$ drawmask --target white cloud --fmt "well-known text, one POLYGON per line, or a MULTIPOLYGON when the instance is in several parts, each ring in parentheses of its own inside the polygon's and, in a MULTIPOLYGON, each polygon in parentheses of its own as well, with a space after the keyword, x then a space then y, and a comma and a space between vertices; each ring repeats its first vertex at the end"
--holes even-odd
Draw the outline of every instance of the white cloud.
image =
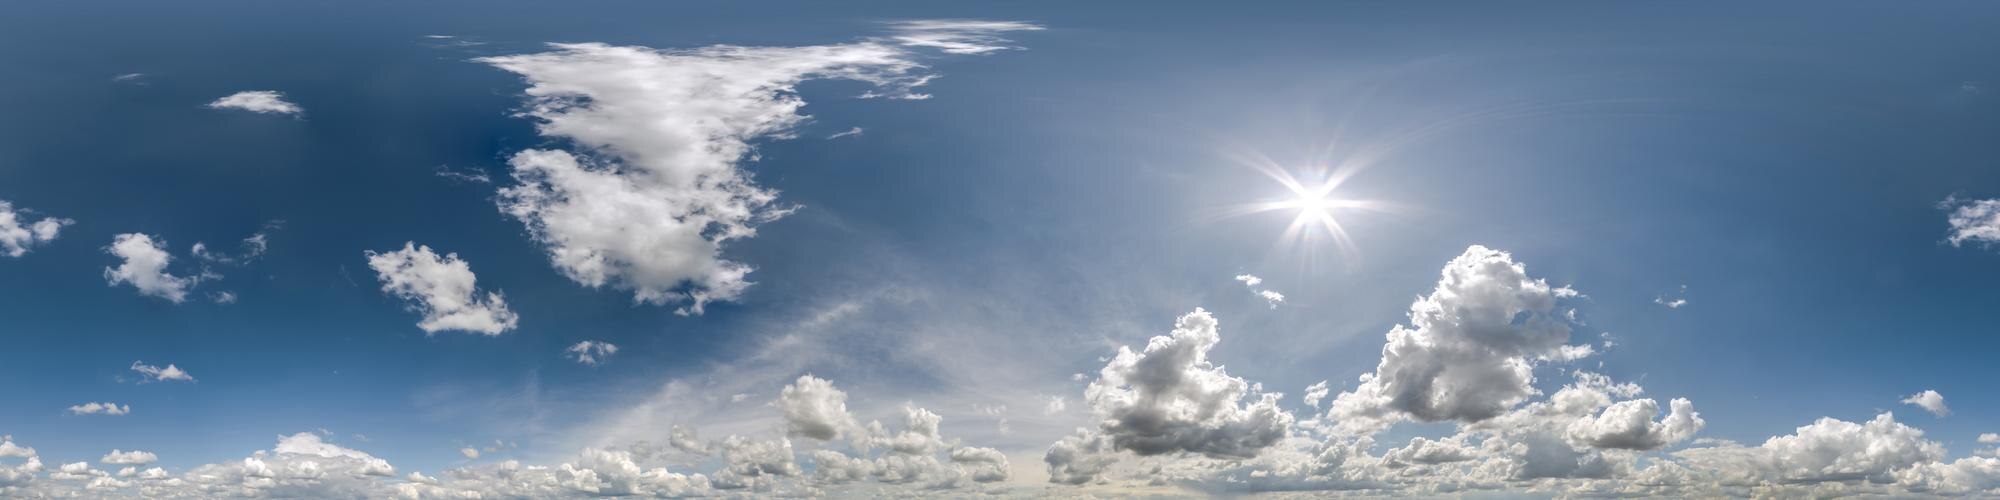
POLYGON ((68 408, 69 412, 74 415, 91 415, 95 414, 114 415, 127 415, 130 411, 130 405, 120 405, 113 403, 89 402, 78 405, 74 405, 68 408))
POLYGON ((846 407, 846 393, 834 387, 830 381, 804 374, 792 384, 783 388, 776 406, 784 413, 789 434, 823 441, 830 440, 854 432, 858 425, 846 407))
POLYGON ((1322 380, 1307 387, 1303 394, 1302 402, 1306 405, 1314 408, 1318 408, 1323 400, 1330 394, 1329 381, 1322 380))
POLYGON ((1271 290, 1258 288, 1264 280, 1258 276, 1247 274, 1241 274, 1234 277, 1235 280, 1241 282, 1257 296, 1267 302, 1271 309, 1275 309, 1285 301, 1285 297, 1282 293, 1271 290))
POLYGON ((152 453, 138 450, 128 451, 123 451, 114 449, 100 459, 100 463, 116 465, 143 465, 152 463, 157 461, 158 457, 152 453))
POLYGON ((163 242, 156 243, 151 236, 140 233, 118 234, 106 251, 122 259, 122 263, 116 268, 105 268, 104 275, 109 285, 130 284, 143 295, 161 297, 177 304, 185 300, 188 290, 204 279, 200 277, 183 277, 170 274, 166 269, 172 259, 163 242))
POLYGON ((1068 408, 1065 399, 1060 396, 1047 396, 1047 401, 1042 410, 1043 415, 1047 416, 1051 416, 1059 414, 1063 412, 1068 408))
POLYGON ((1943 396, 1935 390, 1926 390, 1901 400, 1902 403, 1915 405, 1938 417, 1944 417, 1950 415, 1951 411, 1947 405, 1943 396))
POLYGON ((285 114, 296 115, 302 113, 302 108, 290 102, 284 101, 282 93, 275 91, 264 90, 260 91, 243 91, 220 98, 208 103, 207 107, 215 109, 237 109, 260 113, 285 114))
POLYGON ((1450 420, 1476 422, 1500 415, 1534 393, 1533 360, 1559 356, 1570 335, 1570 326, 1558 309, 1558 300, 1575 295, 1575 291, 1548 285, 1545 281, 1528 276, 1525 269, 1506 253, 1475 245, 1447 264, 1433 293, 1412 303, 1409 326, 1400 325, 1389 331, 1376 372, 1362 375, 1358 388, 1335 397, 1330 415, 1341 425, 1355 431, 1371 432, 1406 416, 1422 421, 1450 420))
MULTIPOLYGON (((755 236, 757 225, 787 215, 793 208, 777 202, 777 193, 757 185, 740 163, 754 156, 754 141, 789 137, 795 126, 807 120, 795 85, 811 79, 848 79, 874 84, 892 96, 905 96, 930 78, 904 47, 874 40, 845 44, 798 47, 745 47, 721 45, 689 50, 661 50, 590 43, 553 45, 555 51, 478 59, 528 79, 531 104, 525 115, 538 119, 541 134, 573 141, 574 150, 528 149, 510 159, 516 184, 500 190, 500 209, 523 222, 560 271, 577 283, 594 288, 609 286, 632 291, 635 301, 654 304, 686 303, 676 312, 699 315, 707 302, 733 300, 749 286, 750 265, 723 258, 723 247, 730 241, 755 236)), ((1004 27, 912 24, 901 28, 920 41, 977 44, 1004 27)))
POLYGON ((831 140, 851 136, 858 136, 864 133, 864 129, 857 126, 844 131, 827 136, 826 139, 831 140))
POLYGON ((129 369, 142 374, 141 383, 156 381, 182 381, 191 382, 195 381, 194 377, 171 363, 164 368, 144 364, 140 361, 134 361, 129 369))
POLYGON ((1236 281, 1242 282, 1249 287, 1255 287, 1261 284, 1263 280, 1258 276, 1247 274, 1241 274, 1234 277, 1236 281))
POLYGON ((1664 295, 1657 296, 1653 302, 1671 309, 1678 309, 1687 305, 1688 301, 1684 298, 1687 291, 1687 285, 1681 285, 1679 289, 1679 293, 1682 297, 1669 298, 1664 295))
POLYGON ((949 54, 984 54, 998 51, 1019 48, 1005 45, 1009 41, 998 36, 1004 32, 1042 30, 1041 26, 1023 22, 972 20, 918 20, 889 23, 894 33, 892 37, 900 45, 938 49, 949 54))
POLYGON ((1232 376, 1208 359, 1208 353, 1220 340, 1218 322, 1207 312, 1198 308, 1178 320, 1170 336, 1153 337, 1142 352, 1123 347, 1086 389, 1085 398, 1100 423, 1094 431, 1107 435, 1114 449, 1131 451, 1141 456, 1187 452, 1219 457, 1250 458, 1285 436, 1294 418, 1276 406, 1281 394, 1257 392, 1245 380, 1232 376))
POLYGON ((1671 400, 1671 411, 1662 422, 1651 420, 1659 413, 1658 403, 1651 399, 1630 400, 1612 404, 1595 417, 1584 417, 1571 424, 1568 429, 1568 437, 1593 447, 1640 450, 1652 450, 1688 439, 1705 425, 1705 421, 1693 409, 1691 402, 1683 397, 1671 400))
POLYGON ((366 251, 370 267, 374 269, 383 285, 383 291, 409 302, 409 307, 425 316, 417 325, 428 334, 448 329, 498 335, 517 326, 518 316, 509 310, 500 292, 487 293, 482 297, 476 286, 476 276, 470 269, 468 264, 452 252, 441 257, 426 246, 417 246, 409 241, 403 249, 385 253, 366 251))
POLYGON ((1955 247, 1970 242, 1989 246, 2000 242, 2000 199, 1968 200, 1949 197, 1938 205, 1948 212, 1947 221, 1950 229, 1946 239, 1955 247))
POLYGON ((26 223, 30 211, 23 209, 17 211, 10 202, 0 199, 0 254, 9 257, 21 257, 30 251, 33 247, 45 244, 57 238, 62 228, 75 223, 72 219, 44 217, 32 223, 26 223))
POLYGON ((594 366, 601 364, 618 351, 618 346, 606 342, 589 340, 585 340, 571 346, 565 350, 569 357, 582 364, 594 366))
POLYGON ((479 458, 481 453, 479 449, 468 447, 464 447, 459 450, 463 457, 469 459, 475 459, 479 458))
POLYGON ((1977 437, 1977 442, 1983 444, 2000 444, 2000 433, 1982 433, 1977 437))

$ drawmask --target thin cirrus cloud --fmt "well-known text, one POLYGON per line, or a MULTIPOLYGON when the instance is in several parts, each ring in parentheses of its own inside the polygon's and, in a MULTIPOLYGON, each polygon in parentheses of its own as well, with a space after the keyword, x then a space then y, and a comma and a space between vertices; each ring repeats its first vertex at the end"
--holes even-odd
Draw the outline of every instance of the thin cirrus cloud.
POLYGON ((205 105, 213 109, 232 109, 264 114, 298 115, 304 112, 300 106, 285 100, 282 92, 267 90, 243 91, 219 98, 205 105))
POLYGON ((58 237, 62 228, 75 224, 74 220, 55 217, 43 217, 31 223, 27 221, 34 213, 25 209, 17 209, 8 201, 0 199, 0 255, 18 258, 26 254, 34 247, 49 243, 58 237))
POLYGON ((921 48, 956 54, 981 54, 1005 49, 1000 33, 1040 28, 1029 23, 950 22, 894 24, 891 38, 805 47, 751 47, 719 45, 689 50, 667 50, 596 43, 551 44, 553 51, 477 59, 525 78, 530 105, 522 114, 537 121, 541 135, 569 140, 574 149, 526 149, 509 160, 515 184, 500 189, 499 208, 525 225, 563 275, 585 287, 629 290, 635 302, 658 305, 677 304, 677 314, 700 314, 710 302, 734 300, 750 286, 751 265, 724 257, 727 243, 755 236, 759 225, 784 216, 796 208, 779 201, 777 192, 760 186, 742 165, 758 140, 785 137, 806 119, 795 86, 814 79, 854 80, 875 86, 865 97, 922 98, 912 90, 932 78, 917 60, 921 48))
POLYGON ((516 327, 518 315, 510 310, 500 292, 481 293, 468 263, 453 253, 440 256, 427 246, 420 246, 408 241, 402 249, 388 252, 365 251, 370 267, 376 271, 384 292, 407 302, 409 308, 423 315, 417 326, 428 334, 452 330, 498 335, 516 327))

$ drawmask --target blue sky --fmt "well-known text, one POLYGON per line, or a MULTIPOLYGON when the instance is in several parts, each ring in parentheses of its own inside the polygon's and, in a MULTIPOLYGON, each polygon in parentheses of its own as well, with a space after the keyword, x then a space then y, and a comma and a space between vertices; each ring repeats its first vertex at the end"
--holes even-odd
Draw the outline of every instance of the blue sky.
POLYGON ((26 452, 0 453, 0 492, 12 495, 361 496, 477 492, 496 497, 799 493, 865 497, 905 488, 953 488, 1010 495, 1339 491, 1379 494, 1784 494, 1810 490, 1894 494, 1996 494, 1999 401, 1988 396, 2000 299, 2000 155, 1994 6, 1946 1, 1896 11, 1862 3, 1422 5, 1317 2, 1231 9, 1187 5, 684 3, 269 3, 21 2, 0 9, 0 198, 0 434, 26 452), (1345 246, 1316 223, 1286 232, 1304 210, 1280 177, 1331 190, 1345 246), (569 350, 585 341, 617 346, 582 362, 569 350), (928 459, 907 482, 882 464, 928 459), (498 472, 539 465, 547 483, 498 472), (172 364, 192 381, 139 371, 172 364), (1421 325, 1411 305, 1449 312, 1421 325))

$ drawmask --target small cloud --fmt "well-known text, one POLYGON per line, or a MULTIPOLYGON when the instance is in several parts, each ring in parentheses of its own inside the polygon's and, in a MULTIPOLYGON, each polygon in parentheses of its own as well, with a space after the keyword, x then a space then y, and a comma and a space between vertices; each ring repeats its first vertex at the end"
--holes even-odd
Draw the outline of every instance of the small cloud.
POLYGON ((1063 412, 1066 408, 1066 403, 1063 397, 1059 396, 1049 396, 1048 400, 1043 409, 1043 414, 1049 416, 1055 415, 1063 412))
POLYGON ((863 128, 857 126, 849 129, 849 130, 833 134, 826 137, 829 140, 852 136, 858 136, 865 132, 863 128))
POLYGON ((68 408, 68 412, 74 415, 91 415, 95 414, 112 415, 125 415, 129 413, 130 409, 129 405, 119 405, 114 403, 94 402, 90 402, 78 405, 74 405, 68 408))
POLYGON ((159 381, 177 381, 194 382, 195 378, 185 371, 170 363, 164 368, 145 364, 141 361, 134 361, 129 369, 144 375, 140 383, 159 381))
POLYGON ((219 304, 233 304, 238 301, 238 297, 234 292, 226 291, 219 291, 210 294, 210 297, 213 302, 219 304))
POLYGON ((143 465, 150 464, 157 461, 157 456, 153 453, 137 450, 129 451, 123 451, 115 449, 100 459, 100 463, 116 465, 143 465))
POLYGON ((1042 26, 1026 22, 949 19, 890 22, 893 34, 892 40, 899 44, 912 47, 934 48, 950 54, 975 55, 1020 48, 1005 44, 1009 41, 997 35, 1010 31, 1030 31, 1043 30, 1042 26))
POLYGON ((1946 404, 1944 397, 1935 390, 1926 390, 1901 400, 1902 403, 1915 405, 1938 417, 1944 417, 1950 415, 1951 411, 1946 404))
MULTIPOLYGON (((1683 297, 1676 297, 1671 299, 1664 295, 1658 295, 1653 302, 1671 309, 1678 309, 1688 304, 1688 301, 1683 297)), ((1680 285, 1679 295, 1685 296, 1687 289, 1687 285, 1680 285)))
POLYGON ((259 113, 297 115, 302 113, 302 108, 283 99, 283 94, 277 91, 267 91, 244 91, 220 98, 207 104, 207 107, 215 109, 237 109, 259 113))
POLYGON ((459 450, 461 455, 468 459, 476 459, 480 457, 481 453, 478 449, 470 447, 466 447, 459 450))
POLYGON ((457 182, 465 182, 483 184, 490 184, 492 181, 491 177, 482 171, 471 169, 461 171, 452 169, 447 165, 439 165, 436 170, 436 175, 457 182))
POLYGON ((1938 208, 1948 211, 1947 220, 1949 227, 1947 240, 1953 247, 1960 247, 1969 241, 1989 248, 2000 242, 2000 199, 1974 200, 1961 199, 1951 196, 1939 203, 1938 208))
POLYGON ((1252 290, 1254 294, 1266 301, 1269 305, 1271 309, 1275 309, 1285 301, 1285 297, 1282 293, 1271 290, 1257 288, 1264 280, 1257 276, 1249 274, 1239 274, 1234 277, 1235 280, 1244 283, 1244 285, 1252 290))
POLYGON ((565 350, 573 360, 585 365, 596 366, 608 360, 608 357, 616 353, 619 348, 615 345, 608 342, 585 340, 571 346, 565 350))
POLYGON ((142 79, 147 75, 135 72, 116 75, 110 79, 113 82, 134 84, 137 85, 146 85, 147 83, 142 79))

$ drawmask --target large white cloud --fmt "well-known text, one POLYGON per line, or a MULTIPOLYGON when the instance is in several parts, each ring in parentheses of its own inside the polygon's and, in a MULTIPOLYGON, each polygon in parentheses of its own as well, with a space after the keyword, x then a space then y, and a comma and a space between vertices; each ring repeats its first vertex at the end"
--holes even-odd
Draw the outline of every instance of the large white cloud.
POLYGON ((185 277, 172 274, 166 270, 173 258, 166 250, 163 242, 157 242, 149 235, 141 233, 116 234, 113 243, 105 250, 123 260, 117 268, 105 268, 104 275, 109 285, 130 284, 143 295, 159 297, 175 303, 183 302, 186 298, 188 291, 202 280, 201 276, 185 277))
POLYGON ((1499 415, 1535 394, 1533 364, 1536 359, 1559 358, 1570 337, 1570 327, 1559 308, 1559 299, 1576 295, 1574 291, 1532 277, 1506 253, 1474 245, 1446 265, 1434 291, 1412 303, 1408 325, 1399 325, 1389 331, 1377 370, 1361 377, 1358 387, 1335 397, 1330 415, 1348 428, 1367 433, 1406 416, 1422 421, 1453 420, 1472 423, 1499 415))
POLYGON ((409 307, 424 316, 417 326, 429 334, 448 329, 498 335, 515 327, 519 316, 510 310, 499 292, 481 294, 476 285, 476 276, 467 264, 454 253, 440 256, 427 246, 417 246, 411 241, 402 249, 385 253, 365 252, 371 268, 375 270, 385 292, 409 302, 409 307))
POLYGON ((1188 452, 1220 457, 1253 457, 1263 448, 1284 437, 1294 417, 1277 407, 1280 394, 1256 392, 1243 378, 1234 377, 1208 359, 1208 352, 1221 340, 1216 319, 1200 308, 1178 319, 1171 335, 1153 337, 1141 352, 1123 346, 1085 391, 1085 399, 1101 422, 1098 430, 1109 436, 1114 447, 1143 455, 1188 452))
POLYGON ((755 235, 758 224, 784 216, 793 208, 777 202, 777 192, 758 186, 740 164, 753 156, 755 140, 785 137, 808 117, 798 112, 805 103, 794 90, 800 82, 813 79, 846 79, 872 83, 889 96, 905 96, 928 79, 909 47, 941 48, 949 52, 975 53, 1000 41, 995 33, 1036 27, 1021 23, 906 23, 898 26, 899 40, 802 47, 746 47, 721 45, 689 50, 662 50, 591 43, 554 45, 551 52, 483 58, 479 60, 525 77, 531 102, 524 114, 538 120, 540 133, 573 141, 575 150, 528 149, 510 159, 516 184, 501 190, 500 208, 524 223, 560 271, 581 285, 631 290, 636 301, 655 304, 684 303, 679 312, 698 315, 708 302, 736 298, 749 284, 750 265, 723 258, 724 244, 755 235))
POLYGON ((852 432, 860 427, 846 408, 846 393, 834 387, 830 381, 804 374, 792 384, 782 389, 776 406, 783 412, 789 434, 825 441, 831 440, 852 432))
POLYGON ((44 217, 32 223, 27 222, 28 210, 16 210, 11 203, 5 200, 0 200, 0 254, 9 257, 22 257, 34 247, 55 240, 63 227, 74 224, 73 220, 64 218, 44 217))

